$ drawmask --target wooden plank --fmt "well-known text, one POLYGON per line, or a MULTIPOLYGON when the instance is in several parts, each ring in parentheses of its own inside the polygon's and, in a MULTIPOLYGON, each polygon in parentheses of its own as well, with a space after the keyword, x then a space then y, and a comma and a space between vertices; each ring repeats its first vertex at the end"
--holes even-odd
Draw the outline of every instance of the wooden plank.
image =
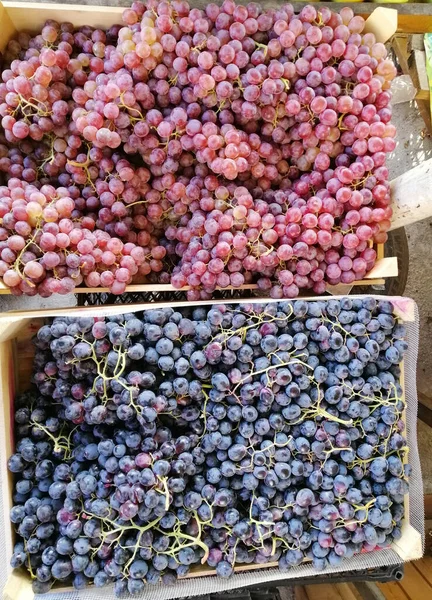
POLYGON ((311 585, 305 586, 308 600, 344 600, 341 596, 339 592, 334 585, 328 584, 315 584, 311 585))
POLYGON ((71 22, 78 27, 90 24, 95 27, 100 28, 108 28, 115 24, 121 23, 121 16, 125 7, 88 5, 75 5, 43 3, 9 2, 4 2, 3 4, 11 21, 16 29, 33 32, 41 29, 44 23, 47 19, 51 19, 61 22, 71 22))
POLYGON ((341 583, 339 584, 335 584, 334 586, 336 590, 339 594, 343 600, 363 600, 361 596, 358 591, 354 592, 355 587, 351 584, 347 583, 341 583))
POLYGON ((2 593, 3 600, 34 600, 34 593, 32 590, 31 580, 27 577, 25 577, 22 571, 15 570, 10 572, 5 586, 2 593))
POLYGON ((382 260, 384 257, 385 259, 385 249, 384 244, 379 244, 376 246, 377 260, 382 260))
POLYGON ((33 373, 33 360, 35 352, 35 347, 31 340, 33 339, 40 327, 44 325, 45 319, 29 319, 21 328, 13 340, 14 352, 14 361, 17 366, 17 375, 15 384, 17 393, 20 394, 28 390, 31 385, 31 377, 33 373))
MULTIPOLYGON (((126 292, 165 292, 186 291, 190 289, 190 286, 186 286, 179 290, 175 288, 170 284, 131 284, 126 287, 126 292)), ((108 293, 110 288, 99 287, 77 287, 73 293, 108 293)), ((236 288, 222 288, 225 289, 235 289, 250 290, 257 289, 257 284, 246 284, 236 288)), ((10 294, 10 291, 4 283, 0 281, 0 294, 10 294)), ((221 287, 216 289, 222 289, 221 287)))
POLYGON ((355 600, 363 600, 363 598, 360 592, 357 588, 357 584, 355 583, 348 583, 340 585, 347 585, 352 595, 355 600))
POLYGON ((10 39, 16 35, 17 31, 10 18, 4 6, 0 3, 0 22, 1 26, 0 35, 0 52, 4 51, 10 39))
MULTIPOLYGON (((357 584, 347 583, 342 583, 338 584, 317 584, 304 586, 308 600, 367 600, 361 592, 360 592, 357 584)), ((295 597, 295 600, 303 600, 303 597, 299 598, 295 597)))
POLYGON ((432 587, 432 557, 425 557, 420 559, 413 562, 412 564, 414 567, 422 576, 428 583, 432 587))
MULTIPOLYGON (((418 390, 418 397, 419 401, 421 401, 428 409, 432 411, 432 397, 429 396, 422 392, 418 390)), ((418 387, 420 387, 419 385, 418 383, 418 387)))
MULTIPOLYGON (((419 419, 430 427, 432 427, 432 399, 422 392, 418 391, 418 419, 419 419)), ((432 513, 430 517, 432 519, 432 513)))
MULTIPOLYGON (((189 285, 180 289, 175 288, 170 284, 131 284, 126 287, 125 293, 134 292, 150 293, 169 292, 184 292, 190 289, 189 285)), ((366 275, 365 279, 353 282, 352 286, 377 285, 384 285, 385 281, 384 277, 378 278, 376 277, 370 278, 366 275)), ((98 287, 94 288, 78 287, 71 293, 76 294, 101 293, 108 293, 110 292, 109 288, 98 287)), ((257 290, 258 286, 255 284, 246 284, 237 288, 230 287, 224 288, 215 288, 218 290, 232 291, 241 290, 257 290)), ((10 290, 0 280, 0 295, 10 295, 10 290)), ((397 277, 392 264, 392 274, 388 275, 390 277, 397 277)), ((393 258, 397 261, 396 257, 393 258)))
MULTIPOLYGON (((429 12, 425 14, 404 14, 399 7, 398 9, 399 12, 398 17, 398 31, 406 33, 426 33, 432 31, 432 16, 430 12, 430 8, 425 5, 414 4, 409 7, 416 10, 419 7, 426 8, 429 12)), ((395 5, 400 7, 402 5, 395 5)))
MULTIPOLYGON (((13 353, 13 345, 11 341, 0 342, 0 410, 1 420, 4 430, 4 434, 0 440, 1 446, 1 452, 3 456, 8 457, 14 452, 14 407, 16 371, 13 353)), ((6 534, 4 542, 5 561, 9 562, 11 556, 13 551, 14 537, 14 531, 9 518, 10 511, 13 505, 12 497, 14 486, 14 479, 13 475, 7 468, 6 459, 0 465, 0 474, 2 481, 2 493, 3 509, 0 519, 1 524, 6 534)), ((17 592, 21 589, 18 585, 17 592)), ((26 579, 28 582, 28 575, 26 579)))
POLYGON ((376 583, 372 582, 369 582, 357 582, 356 586, 363 599, 364 600, 386 600, 384 595, 382 591, 377 587, 376 583))
MULTIPOLYGON (((397 257, 385 257, 376 261, 375 265, 370 272, 366 274, 364 279, 352 283, 355 286, 364 285, 377 285, 385 283, 384 277, 396 277, 398 273, 397 257)), ((170 284, 131 284, 126 287, 126 292, 141 292, 145 293, 158 292, 183 292, 191 289, 189 285, 179 289, 175 288, 170 284)), ((79 287, 74 290, 73 294, 102 293, 108 293, 110 288, 96 287, 79 287)), ((254 290, 258 289, 257 284, 245 284, 237 288, 217 288, 215 289, 236 290, 254 290)), ((10 289, 0 280, 0 294, 10 294, 10 289)))
POLYGON ((408 56, 409 58, 409 47, 408 49, 409 39, 406 34, 396 34, 393 38, 391 42, 392 47, 396 55, 397 60, 404 74, 409 74, 408 56))
POLYGON ((384 595, 387 600, 410 600, 409 596, 405 592, 399 584, 398 582, 390 582, 386 583, 377 583, 378 587, 384 595))
MULTIPOLYGON (((13 2, 3 2, 15 26, 21 29, 34 30, 40 27, 47 18, 59 20, 69 20, 78 26, 89 23, 88 12, 96 16, 92 21, 92 25, 100 27, 108 27, 120 21, 120 16, 126 5, 122 7, 118 5, 118 2, 105 0, 106 6, 94 5, 76 5, 68 3, 60 4, 13 2)), ((398 31, 406 33, 424 33, 432 30, 432 16, 428 5, 414 3, 409 5, 399 4, 387 4, 385 8, 397 10, 398 16, 398 31)), ((366 18, 377 8, 374 4, 361 3, 360 5, 351 4, 352 11, 366 18)), ((264 0, 260 3, 266 8, 273 8, 278 4, 273 0, 264 0)), ((319 3, 322 5, 327 6, 336 11, 340 11, 344 7, 334 3, 319 3)), ((203 8, 208 4, 207 0, 194 0, 193 6, 203 8)), ((304 3, 294 2, 293 4, 296 11, 302 10, 304 3)))
MULTIPOLYGON (((373 268, 365 276, 365 280, 388 277, 396 277, 398 274, 398 270, 397 257, 385 257, 377 260, 373 268)), ((354 282, 354 284, 358 284, 358 282, 354 282)))
POLYGON ((388 41, 396 32, 398 27, 398 13, 396 9, 387 7, 379 6, 373 12, 366 20, 364 31, 366 33, 372 33, 375 35, 377 42, 384 43, 388 41))
POLYGON ((429 101, 430 99, 430 94, 429 90, 425 90, 421 89, 423 90, 418 90, 416 94, 414 99, 417 100, 424 100, 429 101))
POLYGON ((424 556, 432 556, 432 519, 425 518, 424 526, 425 532, 425 543, 424 556))
POLYGON ((308 596, 306 592, 305 586, 295 586, 294 589, 294 600, 309 600, 308 596))
POLYGON ((423 402, 422 399, 423 394, 419 393, 418 394, 418 419, 419 419, 430 427, 432 427, 432 411, 428 406, 428 405, 423 402))
POLYGON ((424 501, 425 519, 428 520, 432 519, 432 494, 427 494, 425 495, 424 496, 424 501))
MULTIPOLYGON (((98 14, 98 19, 101 26, 105 23, 112 24, 119 22, 118 16, 129 3, 116 0, 104 0, 105 6, 95 5, 86 6, 73 4, 67 1, 62 4, 12 2, 4 1, 4 5, 17 24, 24 24, 28 31, 30 23, 33 29, 39 27, 48 18, 64 20, 65 15, 74 16, 76 24, 89 24, 87 12, 93 11, 98 14), (110 22, 114 14, 115 20, 110 22), (22 10, 19 16, 17 10, 22 10), (123 8, 119 5, 123 4, 123 8)), ((386 4, 386 8, 396 9, 398 13, 398 31, 406 33, 424 33, 432 31, 432 14, 428 4, 413 3, 403 4, 386 4)), ((356 13, 366 18, 377 8, 374 3, 350 3, 350 8, 356 13)), ((320 2, 320 6, 327 6, 338 13, 346 3, 336 3, 320 2)), ((277 4, 276 0, 261 0, 260 4, 265 8, 275 8, 277 4)), ((208 0, 193 0, 193 7, 204 8, 208 4, 208 0)), ((300 11, 305 3, 299 2, 292 2, 296 12, 300 11)))
POLYGON ((414 567, 412 563, 405 563, 404 567, 405 577, 401 580, 400 584, 407 596, 413 600, 421 599, 429 599, 432 595, 432 587, 414 567))
MULTIPOLYGON (((29 311, 24 310, 10 311, 6 313, 0 313, 0 341, 10 339, 9 330, 13 325, 19 328, 21 319, 50 318, 61 316, 71 316, 84 313, 88 316, 92 316, 105 317, 132 311, 140 311, 152 309, 156 306, 153 302, 137 302, 126 307, 119 304, 115 305, 79 307, 51 308, 37 309, 29 311)), ((186 300, 179 301, 162 301, 157 303, 158 308, 170 307, 177 310, 183 307, 190 307, 190 302, 186 300)), ((223 305, 228 304, 238 304, 245 301, 241 299, 232 299, 216 300, 212 299, 196 302, 201 306, 210 306, 216 302, 223 305)), ((248 303, 277 302, 278 300, 256 296, 248 299, 248 303)), ((329 296, 310 296, 302 297, 303 300, 328 300, 329 296)), ((361 298, 361 295, 353 295, 352 298, 361 298)))

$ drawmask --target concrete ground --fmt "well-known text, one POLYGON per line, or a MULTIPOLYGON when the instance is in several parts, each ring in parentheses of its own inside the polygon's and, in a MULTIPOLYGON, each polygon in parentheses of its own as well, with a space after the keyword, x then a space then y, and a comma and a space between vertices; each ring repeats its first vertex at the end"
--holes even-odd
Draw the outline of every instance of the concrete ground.
MULTIPOLYGON (((431 283, 432 279, 431 260, 432 236, 432 219, 428 219, 406 227, 409 249, 409 259, 408 280, 404 295, 413 298, 418 305, 420 317, 419 353, 417 377, 418 389, 426 395, 431 397, 432 381, 432 353, 430 349, 430 341, 432 337, 432 304, 431 283)), ((398 145, 388 161, 391 180, 426 160, 432 158, 432 138, 423 135, 424 123, 416 108, 415 103, 404 103, 395 106, 393 121, 397 128, 398 145)), ((424 489, 425 493, 432 493, 432 462, 429 458, 432 454, 432 429, 418 419, 418 443, 423 475, 424 489)))
MULTIPOLYGON (((409 261, 408 278, 405 295, 414 299, 417 303, 420 315, 420 340, 418 374, 418 380, 419 390, 426 394, 432 389, 432 353, 428 350, 432 333, 432 298, 430 292, 431 275, 432 219, 427 219, 406 227, 409 249, 409 261)), ((394 122, 397 128, 397 136, 398 144, 394 152, 389 156, 388 163, 391 180, 432 157, 432 137, 423 135, 424 123, 416 108, 415 103, 404 103, 394 106, 394 122)))

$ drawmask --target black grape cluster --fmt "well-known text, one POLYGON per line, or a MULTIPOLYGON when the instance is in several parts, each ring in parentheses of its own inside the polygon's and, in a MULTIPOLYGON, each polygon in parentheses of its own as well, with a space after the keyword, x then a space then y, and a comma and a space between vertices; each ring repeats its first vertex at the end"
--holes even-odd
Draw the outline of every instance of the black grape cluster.
POLYGON ((404 407, 400 364, 407 346, 404 327, 394 315, 392 302, 365 297, 309 301, 290 301, 172 309, 166 308, 106 317, 56 317, 37 331, 33 390, 18 398, 15 405, 16 449, 7 466, 15 475, 14 504, 10 516, 18 535, 11 563, 13 567, 25 566, 32 577, 35 593, 47 592, 57 580, 78 588, 114 584, 116 595, 140 593, 146 584, 171 584, 201 563, 215 568, 217 576, 230 577, 236 564, 278 563, 283 570, 309 560, 318 571, 359 553, 384 548, 400 537, 409 466, 405 464, 404 407))

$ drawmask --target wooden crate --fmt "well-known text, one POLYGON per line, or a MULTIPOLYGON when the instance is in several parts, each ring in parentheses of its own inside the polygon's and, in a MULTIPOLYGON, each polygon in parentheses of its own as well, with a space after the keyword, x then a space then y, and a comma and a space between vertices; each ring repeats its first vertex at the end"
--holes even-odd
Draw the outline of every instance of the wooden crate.
MULTIPOLYGON (((71 5, 51 4, 43 3, 39 4, 6 1, 0 4, 0 52, 5 48, 9 40, 22 30, 32 33, 39 32, 47 19, 72 22, 77 27, 90 24, 95 27, 108 28, 114 24, 121 22, 121 17, 124 7, 112 6, 71 5)), ((394 10, 381 7, 377 9, 374 5, 361 4, 360 6, 352 4, 353 11, 369 19, 367 29, 374 32, 381 41, 385 41, 396 31, 397 21, 397 14, 394 10), (374 11, 374 15, 368 16, 374 11)), ((344 287, 374 285, 383 285, 387 277, 398 277, 398 266, 396 257, 384 257, 384 244, 379 244, 375 246, 377 253, 377 262, 371 271, 362 279, 344 287)), ((132 284, 126 287, 126 292, 170 292, 179 291, 170 284, 132 284)), ((399 15, 400 26, 409 31, 417 27, 417 22, 425 21, 410 14, 403 16, 399 15)), ((78 287, 73 291, 78 294, 109 292, 108 288, 101 288, 78 287)), ((192 0, 191 5, 203 8, 208 3, 204 0, 192 0)), ((260 3, 265 7, 273 7, 277 4, 277 0, 265 0, 260 3)), ((10 294, 10 290, 0 279, 0 294, 10 294)), ((257 284, 245 284, 238 289, 247 290, 257 290, 257 284)), ((339 11, 342 6, 334 3, 320 3, 339 11)), ((299 11, 304 3, 294 3, 294 8, 299 11)), ((338 285, 335 291, 332 286, 328 286, 328 291, 337 293, 338 285)), ((190 287, 185 287, 180 291, 187 291, 190 287)))
MULTIPOLYGON (((13 406, 15 396, 29 388, 34 352, 31 340, 46 318, 58 316, 90 316, 97 317, 134 312, 155 308, 152 303, 121 306, 109 306, 14 312, 0 315, 0 420, 4 425, 4 435, 0 437, 0 451, 3 456, 10 456, 14 450, 13 406)), ((402 527, 402 538, 392 545, 392 549, 405 561, 421 558, 423 552, 421 535, 409 522, 409 504, 406 496, 405 505, 405 520, 402 527)), ((3 488, 3 523, 6 534, 6 545, 5 552, 8 563, 13 551, 14 535, 12 526, 9 520, 9 512, 12 505, 13 475, 7 470, 5 461, 0 464, 0 474, 4 483, 3 488)), ((33 596, 30 579, 25 572, 12 571, 2 597, 8 600, 31 600, 33 596)), ((395 311, 401 321, 408 322, 414 319, 414 302, 404 300, 395 304, 395 311)), ((277 567, 277 563, 269 563, 261 565, 240 565, 234 568, 236 573, 260 570, 261 583, 265 581, 270 569, 277 567)), ((205 566, 196 566, 185 579, 215 576, 215 570, 205 566)), ((175 309, 191 306, 188 302, 158 303, 159 308, 169 307, 175 309)), ((262 298, 248 301, 254 303, 279 302, 262 298)), ((218 302, 218 304, 240 304, 240 300, 218 302)), ((55 587, 53 592, 70 591, 70 588, 55 587)), ((198 305, 207 306, 213 305, 214 301, 201 301, 198 305)), ((304 300, 311 301, 328 298, 322 297, 311 297, 304 300)), ((304 571, 304 577, 311 577, 314 573, 304 571)), ((351 560, 349 568, 356 569, 351 560)), ((404 388, 403 374, 400 382, 404 388)), ((178 596, 189 595, 180 592, 178 596)))

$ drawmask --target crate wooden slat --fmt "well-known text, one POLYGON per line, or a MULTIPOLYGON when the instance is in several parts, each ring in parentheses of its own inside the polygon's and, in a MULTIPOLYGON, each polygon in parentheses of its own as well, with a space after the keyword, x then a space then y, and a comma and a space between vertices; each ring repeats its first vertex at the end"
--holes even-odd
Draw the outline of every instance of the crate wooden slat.
POLYGON ((308 600, 308 598, 305 587, 303 586, 296 586, 294 590, 294 600, 308 600))
POLYGON ((419 572, 432 588, 432 557, 425 557, 418 560, 413 563, 414 568, 419 572))
POLYGON ((409 596, 407 596, 405 592, 398 582, 392 582, 384 584, 377 584, 378 589, 379 589, 387 600, 410 600, 409 596))
POLYGON ((400 582, 378 583, 377 586, 379 590, 383 595, 386 600, 418 600, 421 598, 428 599, 432 597, 432 556, 427 556, 404 566, 404 577, 400 582))
POLYGON ((314 584, 316 585, 307 586, 306 591, 307 596, 308 600, 347 600, 338 592, 337 585, 321 584, 314 584))
MULTIPOLYGON (((39 11, 46 13, 47 10, 52 11, 52 15, 62 13, 62 17, 68 13, 71 15, 81 12, 79 19, 83 19, 86 12, 99 13, 98 18, 103 19, 108 19, 108 13, 113 14, 113 10, 119 15, 130 3, 113 0, 104 0, 107 6, 93 5, 89 4, 85 6, 78 5, 67 1, 62 4, 44 3, 12 2, 5 0, 4 5, 16 23, 24 22, 27 14, 26 28, 31 21, 32 27, 37 28, 45 17, 38 15, 39 11), (32 14, 30 20, 29 10, 32 14), (18 14, 21 9, 22 13, 18 14)), ((385 8, 395 9, 398 13, 398 31, 406 33, 424 33, 432 31, 432 12, 428 4, 418 3, 409 3, 405 4, 395 3, 386 3, 385 8)), ((376 4, 363 2, 358 3, 352 3, 347 0, 347 3, 320 2, 318 6, 326 6, 337 12, 341 10, 345 5, 349 5, 353 12, 366 18, 377 8, 376 4)), ((203 9, 208 4, 208 0, 192 0, 190 5, 203 9)), ((261 0, 260 4, 267 9, 277 5, 277 0, 261 0)), ((307 2, 292 2, 295 11, 299 11, 307 2)), ((82 20, 81 24, 88 24, 88 20, 82 20)), ((246 5, 246 0, 238 2, 246 5)), ((55 15, 48 18, 56 18, 55 15)))
POLYGON ((409 598, 432 598, 432 587, 415 567, 414 564, 406 564, 404 568, 405 576, 401 581, 400 584, 402 588, 409 598))
MULTIPOLYGON (((363 280, 355 281, 352 285, 356 286, 367 285, 381 285, 385 283, 385 278, 390 277, 396 277, 398 274, 397 257, 387 257, 378 260, 372 270, 367 274, 363 280)), ((175 288, 170 284, 132 284, 127 286, 126 293, 131 292, 141 292, 145 293, 156 292, 165 292, 186 291, 192 288, 188 286, 180 289, 175 288)), ((96 288, 84 287, 78 287, 73 292, 78 294, 89 293, 103 293, 109 292, 109 288, 95 287, 96 288)), ((231 290, 258 290, 257 284, 245 284, 237 288, 224 288, 231 290)), ((10 289, 0 280, 0 295, 5 294, 10 294, 10 289)))

